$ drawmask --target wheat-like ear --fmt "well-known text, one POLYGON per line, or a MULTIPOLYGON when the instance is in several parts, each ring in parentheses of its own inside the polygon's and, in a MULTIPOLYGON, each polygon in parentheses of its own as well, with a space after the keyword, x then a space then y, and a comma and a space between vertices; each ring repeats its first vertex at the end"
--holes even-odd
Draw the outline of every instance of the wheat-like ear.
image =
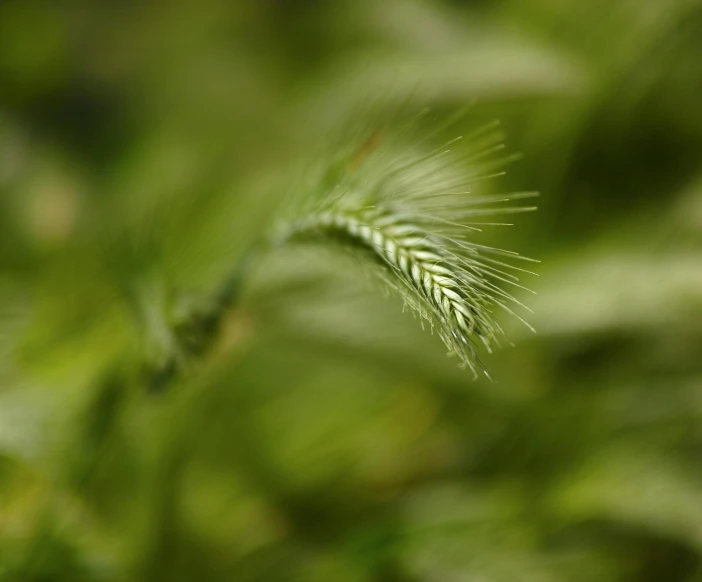
POLYGON ((472 135, 473 150, 462 154, 451 147, 458 139, 425 154, 418 153, 398 156, 391 146, 384 151, 377 147, 377 136, 365 141, 356 150, 351 149, 345 159, 334 161, 331 181, 325 173, 296 217, 283 222, 275 232, 274 241, 278 244, 300 241, 338 242, 349 248, 359 249, 381 266, 379 272, 386 283, 400 294, 408 305, 435 328, 447 346, 477 376, 479 369, 486 373, 474 346, 479 342, 490 352, 505 336, 493 313, 499 307, 521 319, 509 304, 524 306, 499 285, 510 284, 521 287, 514 271, 530 272, 510 264, 505 258, 529 260, 514 253, 479 244, 472 238, 480 232, 479 225, 498 223, 476 223, 478 217, 531 210, 535 207, 504 206, 509 201, 535 196, 531 193, 494 196, 471 193, 469 185, 493 176, 495 167, 508 160, 485 161, 502 147, 492 125, 472 135))

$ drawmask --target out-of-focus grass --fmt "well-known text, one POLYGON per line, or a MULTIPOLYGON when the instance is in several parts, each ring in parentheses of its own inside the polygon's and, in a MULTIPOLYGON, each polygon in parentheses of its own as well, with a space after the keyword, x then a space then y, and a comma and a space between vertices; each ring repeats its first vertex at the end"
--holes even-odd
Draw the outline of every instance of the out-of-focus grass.
POLYGON ((10 581, 111 580, 510 581, 699 582, 702 479, 702 280, 700 161, 702 146, 702 8, 696 0, 561 2, 370 1, 108 3, 23 0, 0 3, 0 579, 10 581), (314 158, 328 143, 414 108, 433 107, 426 130, 466 104, 475 102, 465 127, 501 117, 510 148, 526 154, 493 189, 541 190, 540 211, 512 228, 483 233, 491 243, 542 259, 538 277, 530 280, 536 335, 509 328, 517 346, 485 359, 498 383, 474 383, 444 355, 442 344, 400 311, 400 305, 361 284, 351 265, 341 272, 328 254, 279 252, 259 263, 209 356, 159 391, 146 379, 173 349, 173 329, 185 309, 198 309, 235 265, 286 194, 294 158, 314 158))

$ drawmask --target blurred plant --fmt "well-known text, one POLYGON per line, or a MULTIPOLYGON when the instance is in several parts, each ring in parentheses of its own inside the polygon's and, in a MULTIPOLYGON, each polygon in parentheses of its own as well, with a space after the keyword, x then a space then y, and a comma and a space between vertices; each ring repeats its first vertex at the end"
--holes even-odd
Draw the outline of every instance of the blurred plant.
POLYGON ((701 495, 702 403, 701 188, 699 154, 702 149, 702 8, 698 0, 640 1, 299 0, 185 0, 176 3, 9 0, 0 3, 0 579, 4 582, 125 581, 496 582, 698 582, 702 581, 701 495), (405 298, 480 372, 481 366, 461 338, 474 339, 476 352, 507 333, 519 348, 482 356, 497 381, 490 383, 446 362, 444 346, 400 312, 405 298), (512 229, 473 230, 488 212, 500 209, 524 183, 546 193, 538 211, 512 229), (481 181, 499 144, 494 127, 471 137, 471 128, 500 117, 512 147, 529 157, 503 177, 481 181), (544 259, 531 299, 514 279, 517 256, 487 250, 499 246, 544 259), (505 293, 533 308, 534 336, 502 307, 522 313, 505 293), (387 299, 363 288, 369 269, 389 291, 387 299), (450 123, 455 112, 474 101, 469 118, 450 123), (432 113, 409 120, 401 114, 425 105, 432 113))

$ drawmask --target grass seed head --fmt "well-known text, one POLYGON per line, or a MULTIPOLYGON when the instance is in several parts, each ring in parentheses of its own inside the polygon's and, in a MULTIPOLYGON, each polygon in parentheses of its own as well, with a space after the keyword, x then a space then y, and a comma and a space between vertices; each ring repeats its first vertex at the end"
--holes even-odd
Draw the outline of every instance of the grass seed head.
POLYGON ((430 322, 448 347, 476 377, 479 371, 487 374, 475 348, 480 344, 490 353, 506 337, 495 316, 496 309, 503 309, 522 320, 512 307, 521 305, 502 285, 521 286, 515 272, 526 271, 510 264, 516 259, 525 259, 517 254, 476 243, 475 239, 484 225, 505 224, 482 221, 488 216, 533 210, 531 206, 514 206, 510 202, 534 196, 532 192, 509 195, 488 195, 471 192, 471 186, 493 175, 508 159, 495 159, 496 153, 502 149, 495 126, 474 133, 466 148, 455 148, 462 139, 458 138, 428 151, 403 152, 377 131, 328 165, 305 194, 293 200, 290 213, 278 226, 272 238, 278 244, 300 241, 326 243, 333 242, 358 251, 363 257, 379 266, 377 271, 388 287, 397 292, 415 313, 430 322))

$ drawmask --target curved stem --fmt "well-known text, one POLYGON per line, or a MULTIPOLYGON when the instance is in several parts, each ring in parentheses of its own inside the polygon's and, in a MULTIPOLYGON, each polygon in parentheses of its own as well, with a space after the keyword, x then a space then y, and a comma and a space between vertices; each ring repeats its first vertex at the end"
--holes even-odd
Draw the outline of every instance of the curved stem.
POLYGON ((212 348, 220 334, 224 319, 240 299, 242 289, 258 257, 267 245, 263 241, 257 241, 248 248, 235 268, 213 295, 206 308, 192 314, 172 330, 176 345, 173 352, 161 365, 151 370, 147 382, 149 392, 160 392, 165 389, 190 361, 204 358, 212 348))

